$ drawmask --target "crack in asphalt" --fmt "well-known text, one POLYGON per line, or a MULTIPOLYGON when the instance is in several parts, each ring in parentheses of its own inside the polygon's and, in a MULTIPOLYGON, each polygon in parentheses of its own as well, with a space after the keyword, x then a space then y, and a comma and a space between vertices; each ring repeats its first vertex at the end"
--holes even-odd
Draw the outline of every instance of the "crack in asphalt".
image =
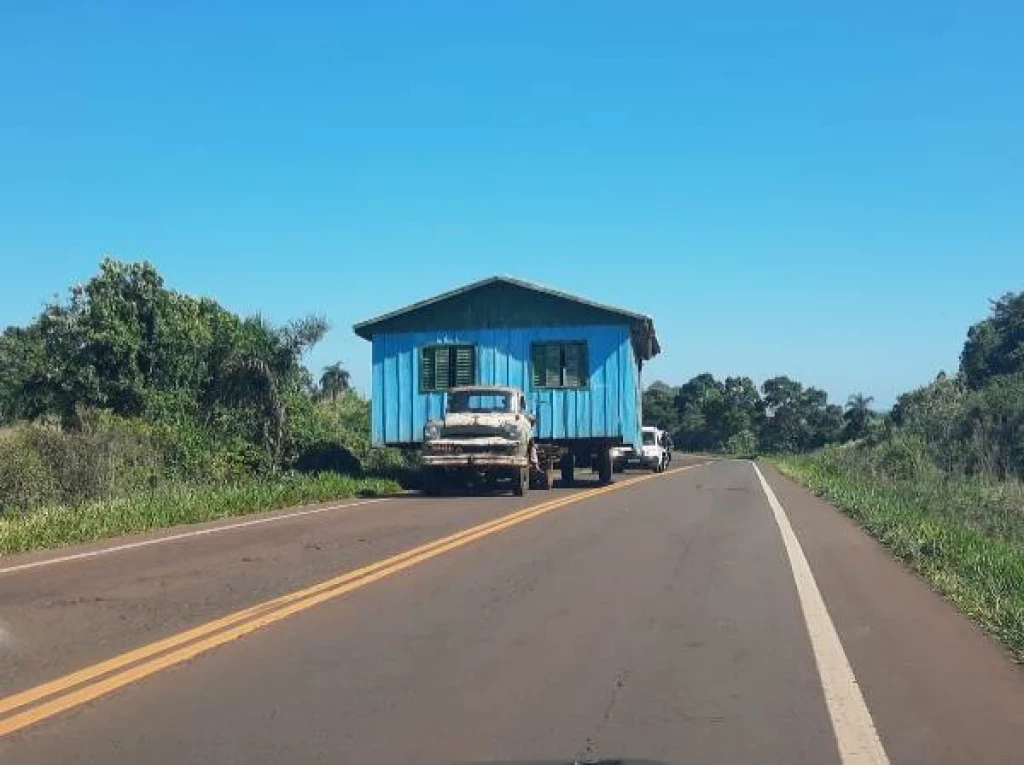
POLYGON ((592 734, 586 738, 584 751, 575 757, 577 763, 591 763, 599 761, 596 740, 610 722, 614 708, 629 677, 629 670, 620 670, 617 675, 615 683, 601 719, 592 734))

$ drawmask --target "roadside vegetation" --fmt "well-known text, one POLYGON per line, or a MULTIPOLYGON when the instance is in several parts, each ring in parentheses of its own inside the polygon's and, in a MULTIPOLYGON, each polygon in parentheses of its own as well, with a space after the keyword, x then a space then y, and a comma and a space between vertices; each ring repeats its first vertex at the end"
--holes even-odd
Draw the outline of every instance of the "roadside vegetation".
POLYGON ((386 496, 401 489, 395 481, 385 478, 359 478, 327 473, 308 475, 291 473, 275 478, 253 478, 241 480, 222 486, 206 484, 190 485, 166 485, 151 491, 130 493, 117 498, 76 505, 41 507, 27 513, 13 513, 0 517, 0 554, 9 554, 90 541, 177 525, 202 522, 305 504, 320 503, 353 496, 369 497, 386 496))
POLYGON ((170 291, 152 265, 106 259, 90 282, 70 288, 66 300, 50 303, 29 325, 7 328, 0 337, 0 553, 46 547, 168 525, 355 495, 393 493, 413 471, 409 456, 395 450, 373 448, 369 442, 369 402, 349 388, 349 374, 340 363, 325 368, 317 380, 303 364, 303 355, 328 333, 327 321, 313 315, 276 327, 259 318, 234 315, 212 300, 170 291))
POLYGON ((781 470, 847 513, 987 630, 1001 639, 1019 658, 1024 659, 1024 323, 1024 292, 995 300, 991 316, 970 328, 957 375, 940 374, 932 383, 902 396, 877 430, 855 444, 827 448, 814 454, 782 456, 773 460, 781 470))

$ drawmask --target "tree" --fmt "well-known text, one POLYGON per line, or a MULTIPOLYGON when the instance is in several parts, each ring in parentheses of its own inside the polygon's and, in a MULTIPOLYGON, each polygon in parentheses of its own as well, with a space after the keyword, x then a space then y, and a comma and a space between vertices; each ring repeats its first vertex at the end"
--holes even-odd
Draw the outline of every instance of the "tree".
POLYGON ((678 431, 673 437, 674 442, 681 448, 688 451, 709 451, 721 448, 721 434, 719 430, 723 390, 722 385, 710 373, 704 373, 694 377, 678 389, 675 402, 679 423, 678 431))
POLYGON ((0 337, 0 425, 18 419, 31 419, 55 408, 51 392, 44 383, 49 364, 41 327, 37 323, 25 328, 9 326, 0 337))
POLYGON ((843 409, 836 405, 829 405, 825 391, 812 387, 805 388, 802 384, 787 377, 781 376, 766 380, 762 387, 767 416, 762 427, 762 443, 768 451, 790 453, 807 451, 840 439, 843 424, 843 409))
POLYGON ((874 399, 861 393, 857 393, 849 396, 843 416, 844 425, 843 440, 857 440, 867 435, 872 418, 872 411, 870 406, 874 399))
POLYGON ((339 394, 343 393, 349 390, 350 386, 350 373, 342 367, 342 362, 337 362, 324 367, 320 380, 320 386, 322 391, 325 396, 329 396, 332 402, 336 401, 339 394))
POLYGON ((760 430, 764 417, 764 406, 755 383, 748 377, 726 377, 723 386, 724 407, 722 416, 723 420, 721 428, 725 441, 741 433, 752 433, 760 430))
POLYGON ((273 467, 280 467, 283 461, 287 422, 287 399, 305 389, 310 376, 301 363, 301 356, 324 336, 327 330, 327 322, 317 316, 297 320, 277 330, 257 316, 242 321, 228 354, 224 356, 216 373, 213 397, 231 405, 243 406, 258 417, 250 421, 249 436, 264 446, 273 467))
POLYGON ((1006 294, 992 302, 990 317, 969 328, 967 340, 962 351, 960 368, 968 387, 973 390, 979 389, 995 376, 1024 372, 1024 292, 1006 294))
POLYGON ((768 451, 785 453, 801 451, 806 440, 804 436, 806 426, 803 420, 802 407, 803 385, 784 376, 779 376, 765 381, 761 387, 766 410, 766 418, 762 431, 762 443, 768 451))
POLYGON ((186 421, 235 444, 240 440, 263 448, 271 465, 282 465, 289 435, 288 410, 303 406, 310 376, 302 361, 303 354, 323 337, 329 328, 325 319, 313 315, 276 328, 257 317, 243 319, 210 300, 168 291, 156 269, 149 263, 126 263, 109 258, 102 260, 98 273, 85 284, 72 287, 66 300, 50 303, 27 327, 10 327, 0 335, 0 422, 58 415, 66 427, 79 428, 81 412, 99 408, 117 415, 144 417, 177 427, 186 421))

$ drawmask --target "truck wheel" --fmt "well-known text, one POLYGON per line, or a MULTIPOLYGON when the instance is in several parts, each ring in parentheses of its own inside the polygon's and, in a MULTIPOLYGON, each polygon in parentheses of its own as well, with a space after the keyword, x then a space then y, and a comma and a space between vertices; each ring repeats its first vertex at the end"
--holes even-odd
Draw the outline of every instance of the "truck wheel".
POLYGON ((513 492, 515 496, 524 496, 529 488, 530 471, 529 467, 524 467, 517 470, 513 475, 513 492))
POLYGON ((599 454, 598 461, 598 465, 599 479, 602 484, 607 484, 612 482, 612 458, 610 450, 606 449, 599 454))
POLYGON ((438 496, 441 494, 442 484, 440 471, 432 468, 426 468, 421 472, 421 477, 423 493, 428 496, 438 496))
POLYGON ((574 472, 575 462, 572 454, 566 454, 561 459, 560 467, 561 471, 561 478, 563 486, 571 486, 574 482, 574 472))

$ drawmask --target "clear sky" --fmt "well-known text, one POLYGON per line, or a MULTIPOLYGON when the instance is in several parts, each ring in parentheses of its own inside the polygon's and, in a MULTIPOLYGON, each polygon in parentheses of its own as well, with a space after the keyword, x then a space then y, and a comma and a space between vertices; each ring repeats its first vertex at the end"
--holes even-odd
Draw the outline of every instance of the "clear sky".
POLYGON ((644 373, 676 384, 701 371, 766 378, 781 372, 826 389, 836 399, 861 390, 887 405, 897 393, 955 366, 967 325, 985 315, 989 298, 1024 287, 1024 9, 1020 2, 741 3, 541 2, 287 3, 0 2, 0 326, 28 321, 45 300, 93 273, 102 254, 154 261, 174 289, 213 296, 229 308, 281 321, 313 312, 327 315, 335 329, 309 360, 314 367, 343 359, 360 388, 368 383, 369 346, 350 333, 354 322, 496 272, 512 275, 654 315, 665 352, 644 373))

